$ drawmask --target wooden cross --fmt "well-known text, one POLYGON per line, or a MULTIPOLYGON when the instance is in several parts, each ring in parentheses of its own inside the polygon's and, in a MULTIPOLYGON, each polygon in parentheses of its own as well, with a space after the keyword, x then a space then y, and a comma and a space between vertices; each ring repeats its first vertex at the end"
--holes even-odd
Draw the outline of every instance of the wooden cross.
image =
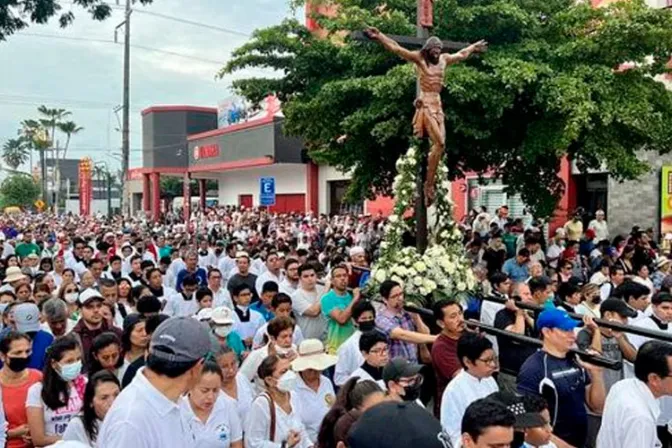
MULTIPOLYGON (((387 36, 394 40, 401 46, 410 50, 420 50, 427 39, 423 37, 417 37, 398 35, 388 35, 387 36)), ((469 46, 469 43, 450 41, 442 41, 443 45, 442 53, 448 53, 458 51, 469 46)), ((371 41, 362 31, 355 31, 350 34, 352 39, 358 41, 371 41)))

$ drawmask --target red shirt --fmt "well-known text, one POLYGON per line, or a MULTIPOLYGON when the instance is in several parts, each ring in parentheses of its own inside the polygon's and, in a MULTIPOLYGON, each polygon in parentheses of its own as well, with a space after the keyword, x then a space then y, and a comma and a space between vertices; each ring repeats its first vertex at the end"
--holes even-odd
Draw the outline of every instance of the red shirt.
MULTIPOLYGON (((27 390, 34 384, 42 381, 42 372, 32 369, 28 369, 28 377, 23 383, 10 385, 2 385, 3 404, 9 431, 28 423, 27 422, 26 406, 27 390)), ((21 438, 12 438, 7 441, 6 448, 28 448, 33 446, 25 441, 21 438)))
POLYGON ((457 339, 452 339, 441 333, 432 346, 431 353, 432 362, 436 377, 437 393, 435 397, 435 416, 440 419, 440 406, 442 395, 448 383, 462 367, 457 356, 457 339))

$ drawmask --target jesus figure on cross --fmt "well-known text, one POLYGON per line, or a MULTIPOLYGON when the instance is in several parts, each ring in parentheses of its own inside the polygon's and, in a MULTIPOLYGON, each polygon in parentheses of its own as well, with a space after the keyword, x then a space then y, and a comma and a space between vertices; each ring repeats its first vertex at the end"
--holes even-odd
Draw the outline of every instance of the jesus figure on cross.
POLYGON ((415 103, 416 111, 413 120, 414 134, 421 139, 428 135, 432 145, 429 154, 427 176, 424 186, 425 199, 428 206, 434 201, 436 172, 445 148, 446 131, 440 94, 443 87, 443 80, 446 66, 465 60, 472 54, 487 51, 487 42, 482 40, 470 45, 454 54, 442 54, 443 46, 442 41, 436 37, 430 37, 420 51, 412 51, 404 48, 392 39, 373 27, 369 27, 365 31, 366 36, 381 43, 383 47, 415 65, 420 87, 415 103))

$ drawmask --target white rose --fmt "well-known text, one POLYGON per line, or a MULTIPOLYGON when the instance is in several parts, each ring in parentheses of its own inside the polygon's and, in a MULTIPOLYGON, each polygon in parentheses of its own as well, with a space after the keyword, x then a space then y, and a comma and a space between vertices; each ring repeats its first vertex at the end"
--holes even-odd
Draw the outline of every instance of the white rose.
POLYGON ((413 277, 417 275, 419 273, 413 268, 409 268, 407 272, 409 276, 413 277))
POLYGON ((393 275, 390 279, 402 285, 403 287, 403 281, 399 276, 395 275, 393 275))
POLYGON ((380 283, 384 282, 387 278, 387 274, 384 269, 380 269, 375 272, 374 277, 375 280, 380 283))
POLYGON ((422 273, 426 271, 427 267, 422 261, 416 261, 413 266, 416 271, 420 273, 422 273))
POLYGON ((447 262, 445 266, 446 272, 451 275, 455 272, 455 265, 451 262, 447 262))
POLYGON ((424 283, 424 287, 431 292, 437 289, 437 285, 434 281, 427 279, 426 279, 424 283))
POLYGON ((411 147, 407 152, 406 156, 409 158, 414 158, 415 156, 415 148, 411 147))
POLYGON ((420 286, 423 284, 423 279, 420 277, 414 277, 413 282, 414 285, 419 287, 420 286))
POLYGON ((390 223, 394 223, 398 222, 399 219, 397 215, 392 214, 392 215, 389 216, 388 219, 390 223))
POLYGON ((457 285, 458 292, 459 291, 465 291, 467 289, 467 285, 463 282, 459 282, 457 285))
POLYGON ((429 291, 423 287, 420 287, 419 289, 419 293, 424 296, 425 296, 431 292, 432 291, 429 291))

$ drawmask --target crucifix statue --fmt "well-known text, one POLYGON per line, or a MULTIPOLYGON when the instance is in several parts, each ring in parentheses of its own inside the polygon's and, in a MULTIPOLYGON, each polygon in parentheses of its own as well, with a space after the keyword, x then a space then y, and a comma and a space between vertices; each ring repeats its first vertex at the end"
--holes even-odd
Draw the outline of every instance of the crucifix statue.
POLYGON ((467 46, 455 53, 448 53, 442 54, 444 45, 442 41, 436 37, 431 37, 425 41, 421 49, 413 51, 405 48, 398 43, 396 39, 385 35, 375 28, 369 27, 363 33, 370 39, 380 42, 384 48, 415 65, 419 85, 417 97, 414 103, 416 110, 413 120, 414 134, 420 138, 429 137, 431 144, 428 160, 427 175, 424 185, 425 202, 428 206, 434 201, 436 172, 445 148, 446 131, 440 94, 443 87, 443 80, 447 66, 466 60, 471 54, 487 51, 487 42, 482 40, 467 46))

